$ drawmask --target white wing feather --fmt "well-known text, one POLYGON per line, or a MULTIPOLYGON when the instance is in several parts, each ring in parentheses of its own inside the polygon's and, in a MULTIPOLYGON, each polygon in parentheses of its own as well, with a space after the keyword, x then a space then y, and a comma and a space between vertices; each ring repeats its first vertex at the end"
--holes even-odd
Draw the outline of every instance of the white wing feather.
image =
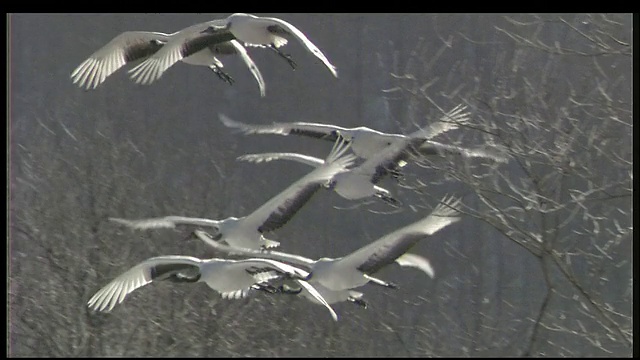
POLYGON ((166 216, 166 217, 132 220, 117 218, 109 218, 109 220, 126 226, 135 229, 141 230, 163 228, 174 228, 178 225, 192 225, 197 226, 218 227, 221 221, 201 218, 196 218, 176 216, 166 216))
POLYGON ((94 53, 74 70, 71 75, 74 84, 87 89, 95 88, 103 82, 108 77, 127 63, 126 54, 132 47, 139 46, 154 40, 165 42, 168 38, 168 34, 155 32, 129 31, 120 34, 94 53))
POLYGON ((280 26, 284 28, 300 41, 301 44, 310 52, 323 62, 323 63, 331 72, 336 78, 338 77, 337 70, 335 66, 331 64, 324 54, 306 37, 307 36, 291 24, 285 21, 277 18, 267 17, 262 19, 266 20, 271 21, 280 26))
POLYGON ((428 259, 418 255, 409 253, 405 253, 399 257, 395 260, 399 265, 405 267, 413 267, 418 269, 426 273, 430 278, 434 278, 435 274, 433 269, 428 259))
POLYGON ((235 47, 237 52, 245 63, 258 83, 260 91, 261 97, 264 97, 266 92, 265 89, 266 88, 265 83, 260 71, 257 66, 252 59, 248 54, 245 48, 239 42, 235 40, 231 40, 230 43, 235 47))

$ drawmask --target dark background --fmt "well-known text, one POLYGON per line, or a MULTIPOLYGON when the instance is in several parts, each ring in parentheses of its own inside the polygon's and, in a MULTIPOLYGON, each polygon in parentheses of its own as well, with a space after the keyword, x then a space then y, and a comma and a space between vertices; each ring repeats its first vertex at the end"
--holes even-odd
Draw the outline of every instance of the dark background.
POLYGON ((271 50, 248 48, 266 81, 266 97, 260 98, 256 82, 238 57, 220 57, 236 83, 229 87, 206 68, 177 63, 151 86, 136 85, 122 68, 92 92, 72 85, 70 74, 88 56, 124 30, 172 31, 229 14, 156 14, 54 15, 14 14, 8 16, 9 133, 8 356, 630 356, 632 343, 632 125, 631 14, 478 15, 474 14, 255 14, 282 18, 301 29, 338 68, 338 80, 293 38, 284 49, 299 63, 295 72, 271 50), (94 314, 85 307, 91 295, 120 273, 149 257, 179 253, 202 257, 214 255, 203 243, 183 241, 190 229, 133 232, 106 221, 107 217, 138 218, 173 215, 215 218, 246 215, 310 170, 305 165, 283 162, 256 165, 234 161, 244 153, 294 151, 325 158, 332 144, 314 139, 268 135, 242 136, 219 123, 219 112, 247 123, 310 121, 406 134, 433 121, 461 102, 467 105, 474 125, 440 136, 437 141, 468 147, 485 144, 498 147, 511 156, 509 164, 446 157, 407 167, 407 177, 400 185, 388 179, 382 183, 405 204, 399 211, 380 202, 352 203, 331 192, 318 193, 287 225, 269 237, 282 242, 282 250, 314 258, 342 256, 383 235, 425 217, 445 194, 463 196, 465 218, 419 244, 411 251, 429 258, 437 276, 432 280, 417 270, 390 265, 377 275, 400 285, 396 291, 368 285, 361 288, 370 306, 366 310, 346 302, 333 305, 341 320, 334 323, 325 309, 300 298, 261 294, 239 301, 222 300, 205 285, 151 284, 132 293, 109 314, 94 314))

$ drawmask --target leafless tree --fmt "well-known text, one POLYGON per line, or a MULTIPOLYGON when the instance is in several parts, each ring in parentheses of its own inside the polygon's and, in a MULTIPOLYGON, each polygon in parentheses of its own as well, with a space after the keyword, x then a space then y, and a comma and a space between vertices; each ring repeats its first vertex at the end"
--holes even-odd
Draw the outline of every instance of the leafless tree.
MULTIPOLYGON (((453 157, 446 163, 425 161, 423 166, 447 179, 463 183, 467 197, 465 213, 490 225, 502 238, 518 245, 539 262, 539 268, 520 285, 524 295, 537 303, 538 310, 528 315, 519 304, 510 304, 497 290, 489 300, 498 307, 476 320, 487 329, 482 333, 494 332, 506 313, 514 325, 509 326, 510 333, 488 343, 478 334, 474 343, 479 354, 507 354, 504 348, 511 347, 511 355, 534 356, 629 356, 632 345, 632 158, 632 123, 630 17, 622 15, 584 15, 504 16, 494 26, 496 31, 491 38, 473 33, 474 20, 462 27, 458 37, 441 38, 441 46, 435 49, 419 44, 402 73, 396 74, 397 86, 388 90, 389 94, 401 93, 409 99, 411 118, 424 114, 426 109, 449 99, 465 102, 475 109, 474 125, 448 138, 450 142, 466 146, 484 144, 508 155, 509 165, 459 161, 453 157), (437 70, 451 47, 466 46, 476 49, 491 42, 500 43, 501 50, 482 58, 462 59, 449 65, 452 70, 441 75, 437 70), (431 87, 443 90, 434 93, 431 87)), ((411 186, 423 194, 433 183, 416 178, 411 186)))

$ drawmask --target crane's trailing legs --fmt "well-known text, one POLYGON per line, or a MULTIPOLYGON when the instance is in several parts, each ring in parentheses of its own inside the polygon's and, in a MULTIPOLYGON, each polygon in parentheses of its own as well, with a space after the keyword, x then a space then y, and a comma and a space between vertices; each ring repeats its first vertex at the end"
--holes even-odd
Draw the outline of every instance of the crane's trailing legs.
POLYGON ((398 207, 402 206, 402 203, 398 200, 388 194, 379 192, 374 195, 390 205, 395 206, 393 207, 398 207))
POLYGON ((270 48, 274 51, 280 56, 286 60, 292 68, 294 71, 297 67, 297 63, 292 59, 291 55, 287 54, 284 53, 273 44, 272 44, 268 47, 270 48))
POLYGON ((372 283, 381 286, 394 289, 398 289, 398 288, 397 284, 391 282, 387 282, 383 280, 364 274, 364 277, 370 281, 372 283))
POLYGON ((208 67, 223 81, 229 83, 229 85, 233 85, 235 81, 232 77, 223 71, 218 65, 213 64, 208 67))
POLYGON ((353 302, 353 303, 362 307, 365 309, 367 309, 367 304, 364 300, 356 298, 349 297, 348 300, 348 301, 353 302))

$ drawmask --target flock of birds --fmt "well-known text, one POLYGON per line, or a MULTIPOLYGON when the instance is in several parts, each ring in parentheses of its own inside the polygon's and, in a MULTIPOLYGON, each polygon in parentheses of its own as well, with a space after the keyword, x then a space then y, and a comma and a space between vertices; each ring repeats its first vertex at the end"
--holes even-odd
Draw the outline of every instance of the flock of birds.
MULTIPOLYGON (((296 153, 268 153, 242 155, 237 160, 259 163, 275 160, 291 160, 311 165, 312 170, 248 215, 218 220, 177 216, 133 220, 110 217, 113 222, 138 230, 192 226, 196 228, 191 235, 229 257, 205 259, 175 255, 153 257, 142 262, 117 277, 93 295, 88 302, 89 307, 98 311, 110 311, 131 292, 149 283, 164 280, 176 282, 204 282, 224 298, 237 299, 258 291, 299 296, 326 307, 335 321, 339 318, 330 304, 347 301, 366 308, 362 293, 354 290, 369 283, 389 288, 398 287, 393 283, 374 277, 375 273, 391 263, 417 268, 433 278, 434 272, 427 258, 408 252, 419 241, 460 220, 460 198, 446 197, 423 219, 396 230, 342 257, 313 259, 273 250, 281 244, 264 236, 282 227, 321 189, 333 190, 345 199, 356 200, 374 197, 394 207, 403 206, 389 190, 377 185, 384 176, 400 177, 404 167, 414 160, 432 156, 482 157, 495 161, 506 161, 504 157, 488 149, 468 149, 436 142, 433 138, 467 123, 470 115, 460 104, 442 116, 439 120, 408 135, 383 133, 366 127, 348 128, 326 124, 296 122, 255 125, 238 122, 220 113, 220 120, 225 126, 247 134, 299 135, 333 142, 333 148, 324 159, 296 153)), ((137 83, 150 84, 159 79, 166 70, 178 61, 209 67, 221 80, 232 83, 232 77, 224 72, 220 56, 232 54, 239 55, 257 80, 261 95, 265 96, 265 84, 259 69, 248 54, 245 45, 271 49, 295 68, 296 62, 279 48, 287 44, 287 37, 295 38, 337 77, 337 70, 320 50, 296 27, 280 19, 237 13, 225 18, 194 25, 171 34, 155 32, 130 31, 120 34, 79 65, 70 76, 78 86, 92 89, 104 82, 107 77, 126 64, 138 63, 128 71, 137 83)))
POLYGON ((283 36, 291 36, 297 39, 306 49, 322 61, 337 79, 337 70, 317 47, 299 30, 287 22, 277 18, 267 17, 258 17, 249 14, 237 13, 225 18, 194 25, 170 34, 158 32, 136 31, 127 31, 117 36, 78 66, 71 75, 73 82, 87 89, 94 89, 109 76, 126 64, 138 62, 136 66, 129 70, 132 79, 141 84, 150 84, 159 79, 169 67, 180 61, 191 65, 208 66, 223 82, 234 83, 233 78, 222 70, 224 64, 217 58, 226 55, 239 55, 245 63, 258 83, 261 95, 266 96, 265 84, 261 72, 248 54, 245 46, 266 48, 271 49, 286 60, 294 70, 298 66, 290 55, 283 53, 279 48, 287 44, 288 40, 283 36))

